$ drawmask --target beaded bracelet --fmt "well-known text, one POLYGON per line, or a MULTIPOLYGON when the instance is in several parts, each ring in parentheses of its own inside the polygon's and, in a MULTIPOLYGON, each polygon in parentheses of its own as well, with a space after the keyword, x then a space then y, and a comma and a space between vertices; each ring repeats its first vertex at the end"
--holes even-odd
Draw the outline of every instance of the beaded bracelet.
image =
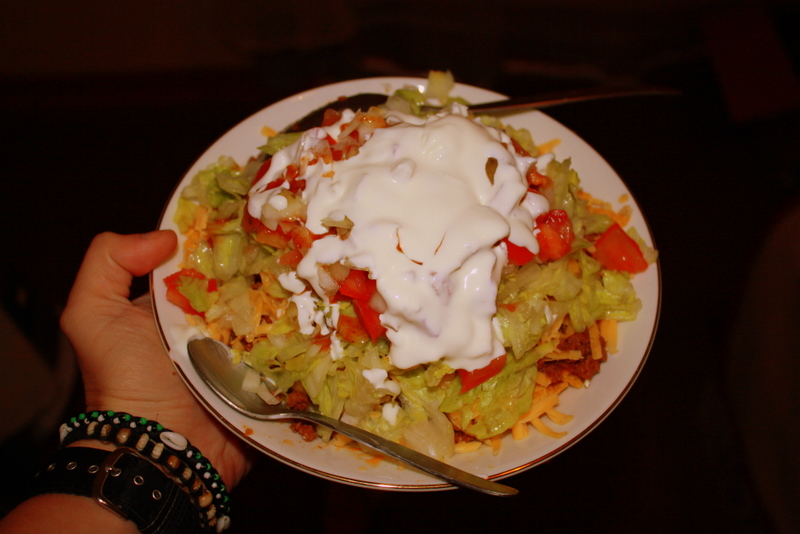
POLYGON ((90 439, 133 448, 146 457, 165 468, 178 481, 184 485, 200 509, 202 522, 220 533, 229 527, 230 521, 229 494, 219 474, 197 448, 192 446, 184 436, 165 428, 155 421, 135 417, 123 412, 105 411, 95 411, 88 413, 82 413, 60 426, 60 439, 62 447, 83 439, 90 439))

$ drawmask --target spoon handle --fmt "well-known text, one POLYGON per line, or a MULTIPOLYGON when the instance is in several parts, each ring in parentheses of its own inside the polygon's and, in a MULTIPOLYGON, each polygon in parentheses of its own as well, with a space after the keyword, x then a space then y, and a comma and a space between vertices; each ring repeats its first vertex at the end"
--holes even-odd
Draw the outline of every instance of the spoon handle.
MULTIPOLYGON (((625 87, 611 87, 591 87, 572 90, 518 97, 480 104, 469 105, 469 110, 478 113, 515 112, 531 109, 538 109, 578 102, 620 97, 641 96, 679 96, 681 92, 670 88, 645 86, 625 87)), ((430 106, 431 110, 441 109, 430 106)))
MULTIPOLYGON (((467 106, 474 113, 508 113, 534 109, 541 109, 565 104, 609 98, 637 96, 679 96, 681 92, 672 88, 653 86, 635 86, 631 87, 604 86, 585 88, 518 97, 467 106)), ((349 108, 365 110, 372 106, 377 106, 386 103, 388 94, 361 93, 331 102, 312 112, 286 128, 284 132, 299 132, 321 125, 326 109, 340 110, 349 108)), ((435 112, 441 110, 442 106, 422 105, 422 109, 435 112)))
POLYGON ((496 496, 510 496, 518 494, 518 490, 477 476, 418 452, 412 449, 338 420, 318 413, 291 410, 281 414, 267 414, 247 413, 253 418, 266 420, 283 419, 300 419, 326 426, 342 434, 423 471, 457 486, 496 496))

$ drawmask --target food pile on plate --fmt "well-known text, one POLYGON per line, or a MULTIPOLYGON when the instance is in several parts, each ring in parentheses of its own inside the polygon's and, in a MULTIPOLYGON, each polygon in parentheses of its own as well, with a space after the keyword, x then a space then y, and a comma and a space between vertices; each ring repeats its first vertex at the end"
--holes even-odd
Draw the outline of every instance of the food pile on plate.
MULTIPOLYGON (((641 306, 630 279, 656 260, 656 254, 628 224, 630 211, 618 210, 582 191, 576 171, 533 140, 536 133, 505 126, 495 118, 473 116, 462 102, 449 96, 452 77, 432 72, 426 91, 399 89, 384 105, 364 110, 329 111, 319 126, 303 132, 272 135, 252 160, 239 163, 225 156, 199 174, 182 190, 174 220, 184 237, 181 269, 165 279, 167 298, 185 312, 190 323, 232 348, 236 359, 252 369, 243 387, 259 393, 266 402, 316 410, 442 459, 487 445, 497 448, 503 435, 526 438, 530 427, 555 439, 565 434, 552 426, 567 424, 571 417, 556 410, 560 395, 567 387, 584 388, 617 347, 617 322, 634 320, 641 306), (419 104, 431 99, 447 104, 440 113, 422 113, 419 104)), ((347 441, 329 430, 297 422, 292 427, 306 439, 347 441)))

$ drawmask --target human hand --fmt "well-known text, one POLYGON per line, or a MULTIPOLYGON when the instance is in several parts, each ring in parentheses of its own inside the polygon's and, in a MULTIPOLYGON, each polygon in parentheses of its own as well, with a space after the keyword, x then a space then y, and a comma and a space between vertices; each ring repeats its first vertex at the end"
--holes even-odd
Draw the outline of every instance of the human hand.
POLYGON ((177 238, 172 231, 158 231, 139 235, 100 234, 91 243, 77 276, 61 319, 61 326, 76 351, 85 389, 87 411, 106 410, 122 411, 157 421, 165 427, 184 435, 209 459, 230 490, 237 484, 249 469, 246 446, 211 417, 185 386, 170 361, 162 344, 151 308, 149 295, 130 301, 130 288, 133 277, 146 275, 176 250, 177 238))

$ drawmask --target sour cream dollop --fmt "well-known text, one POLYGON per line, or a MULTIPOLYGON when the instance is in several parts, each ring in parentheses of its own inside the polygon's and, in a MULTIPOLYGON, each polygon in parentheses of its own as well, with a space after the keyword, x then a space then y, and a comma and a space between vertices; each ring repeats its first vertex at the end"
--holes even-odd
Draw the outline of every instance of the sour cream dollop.
POLYGON ((307 203, 307 228, 316 235, 328 232, 322 221, 349 219, 354 224, 345 240, 331 234, 316 241, 297 267, 297 276, 308 283, 326 305, 317 267, 342 262, 369 271, 387 305, 380 318, 391 344, 389 359, 396 367, 404 369, 441 360, 454 369, 478 370, 505 351, 496 315, 497 290, 507 253, 504 237, 538 254, 538 244, 534 235, 535 218, 550 209, 546 198, 528 190, 525 174, 537 159, 516 154, 508 135, 469 117, 465 107, 456 105, 451 110, 424 119, 391 111, 387 117, 390 127, 375 129, 356 155, 346 160, 327 163, 311 156, 310 149, 327 136, 337 137, 341 126, 354 118, 353 112, 345 112, 339 124, 307 131, 300 139, 275 155, 269 171, 250 189, 248 212, 258 218, 265 204, 270 203, 283 188, 265 188, 291 164, 302 160, 306 184, 302 199, 307 203))

